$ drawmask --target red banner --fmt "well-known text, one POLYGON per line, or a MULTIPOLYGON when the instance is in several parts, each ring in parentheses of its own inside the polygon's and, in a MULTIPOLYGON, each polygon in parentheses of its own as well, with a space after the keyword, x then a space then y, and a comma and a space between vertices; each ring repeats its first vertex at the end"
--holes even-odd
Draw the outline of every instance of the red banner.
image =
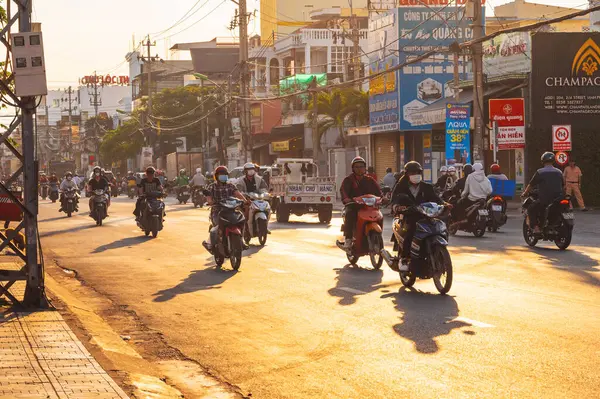
MULTIPOLYGON (((495 121, 498 127, 497 136, 498 150, 505 150, 525 147, 525 119, 524 98, 509 98, 505 99, 489 99, 489 109, 490 125, 495 121)), ((492 143, 492 150, 494 140, 490 140, 492 143)))

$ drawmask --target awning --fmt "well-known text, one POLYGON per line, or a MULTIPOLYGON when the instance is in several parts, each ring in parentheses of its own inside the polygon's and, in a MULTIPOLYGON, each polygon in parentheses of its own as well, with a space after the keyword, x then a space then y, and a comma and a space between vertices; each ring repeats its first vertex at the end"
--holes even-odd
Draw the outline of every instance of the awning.
MULTIPOLYGON (((410 116, 412 126, 419 126, 440 123, 444 123, 446 118, 446 108, 449 103, 472 103, 474 94, 473 91, 473 87, 460 91, 458 100, 456 100, 452 97, 446 98, 433 104, 413 112, 410 116)), ((503 84, 489 85, 484 92, 484 97, 488 97, 497 95, 501 93, 508 92, 524 86, 524 82, 517 85, 503 84)))
POLYGON ((304 124, 281 125, 272 128, 270 136, 273 139, 269 141, 279 141, 293 138, 299 136, 304 136, 304 124))

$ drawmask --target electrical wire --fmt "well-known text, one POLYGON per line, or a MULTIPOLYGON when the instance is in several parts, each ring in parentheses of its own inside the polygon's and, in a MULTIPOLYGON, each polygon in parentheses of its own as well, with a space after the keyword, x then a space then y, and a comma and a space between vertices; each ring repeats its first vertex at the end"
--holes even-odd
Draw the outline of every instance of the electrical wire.
MULTIPOLYGON (((167 28, 161 31, 150 33, 151 36, 159 36, 163 34, 177 26, 182 23, 190 17, 196 13, 190 15, 190 12, 203 0, 197 0, 191 8, 177 21, 174 24, 167 28)), ((196 9, 196 12, 209 2, 211 0, 206 0, 204 4, 203 3, 197 11, 196 9)))
POLYGON ((156 120, 163 121, 167 121, 179 119, 192 113, 196 110, 201 107, 208 101, 212 99, 217 97, 213 94, 212 94, 208 96, 207 96, 202 102, 192 109, 182 114, 178 115, 174 117, 162 118, 164 117, 158 117, 151 115, 149 117, 156 120))
POLYGON ((194 121, 182 126, 174 127, 160 127, 153 124, 149 121, 150 126, 157 130, 164 131, 175 131, 183 129, 194 125, 206 119, 215 112, 231 102, 231 100, 228 100, 223 103, 218 105, 214 108, 207 114, 194 121))
POLYGON ((185 28, 169 35, 169 36, 162 37, 162 39, 166 39, 172 37, 181 33, 187 30, 196 25, 209 16, 220 7, 228 1, 224 0, 219 3, 219 4, 198 20, 193 23, 185 28))

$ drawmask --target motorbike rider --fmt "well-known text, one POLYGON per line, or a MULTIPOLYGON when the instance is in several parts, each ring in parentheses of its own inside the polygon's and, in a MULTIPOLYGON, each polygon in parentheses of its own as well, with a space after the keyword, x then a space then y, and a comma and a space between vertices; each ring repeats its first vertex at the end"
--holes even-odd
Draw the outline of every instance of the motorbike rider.
POLYGON ((383 178, 383 184, 391 189, 393 189, 394 186, 396 182, 396 179, 392 171, 392 168, 387 168, 386 170, 386 174, 383 178))
POLYGON ((46 183, 48 182, 48 178, 45 172, 42 172, 40 176, 39 181, 41 183, 46 183))
MULTIPOLYGON (((231 183, 228 183, 229 176, 229 172, 226 166, 221 165, 216 168, 214 172, 215 181, 208 188, 207 202, 211 207, 211 211, 209 217, 213 226, 219 226, 219 214, 221 210, 220 203, 223 200, 230 197, 235 197, 245 202, 247 201, 235 185, 231 183)), ((207 240, 203 241, 203 245, 208 251, 212 251, 212 244, 209 236, 207 240)))
POLYGON ((527 197, 532 189, 537 189, 538 193, 538 197, 530 206, 528 210, 530 218, 530 225, 533 225, 534 233, 538 234, 541 232, 540 225, 543 225, 544 220, 541 220, 547 206, 551 204, 554 200, 563 195, 564 191, 563 178, 562 172, 553 166, 555 159, 555 154, 551 152, 545 152, 541 157, 541 162, 543 163, 543 167, 537 170, 522 195, 522 197, 527 197))
POLYGON ((181 187, 188 186, 189 184, 189 178, 186 173, 185 169, 180 169, 179 174, 175 179, 176 186, 177 186, 179 190, 181 187))
POLYGON ((376 180, 370 176, 366 174, 366 161, 361 157, 355 157, 351 163, 352 173, 343 180, 340 189, 342 201, 345 206, 344 213, 344 249, 348 249, 352 248, 354 230, 356 225, 359 207, 353 203, 353 198, 370 194, 382 197, 382 192, 380 187, 376 180))
POLYGON ((491 173, 487 176, 489 180, 490 179, 504 180, 508 180, 507 176, 501 172, 501 168, 499 164, 496 163, 491 165, 490 170, 491 173))
MULTIPOLYGON (((109 199, 109 188, 110 188, 108 180, 101 175, 101 168, 97 165, 93 170, 93 176, 88 183, 87 188, 88 192, 93 192, 96 190, 104 190, 106 194, 109 199)), ((89 204, 90 212, 90 216, 92 216, 93 210, 93 196, 90 196, 89 204)), ((107 198, 107 218, 108 216, 108 207, 110 206, 110 202, 107 198)))
POLYGON ((467 177, 473 172, 473 166, 470 164, 465 164, 463 168, 463 177, 459 178, 452 189, 452 193, 457 196, 459 197, 461 196, 464 189, 467 177))
POLYGON ((461 194, 461 198, 458 202, 454 212, 455 220, 460 224, 466 220, 465 210, 470 206, 479 200, 485 200, 493 191, 491 183, 485 175, 483 166, 480 162, 473 165, 473 172, 468 175, 465 182, 465 186, 461 194))
POLYGON ((449 182, 449 180, 453 180, 452 179, 448 173, 448 167, 444 165, 440 169, 440 176, 437 181, 434 185, 434 187, 436 187, 443 192, 443 190, 444 192, 447 188, 452 187, 453 182, 449 182))
POLYGON ((268 190, 268 187, 265 181, 257 174, 255 165, 252 163, 246 163, 244 166, 244 177, 238 180, 236 184, 237 188, 242 192, 247 193, 255 193, 260 194, 264 190, 268 190))
MULTIPOLYGON (((59 212, 63 212, 64 202, 64 192, 70 189, 78 190, 78 186, 73 177, 73 175, 70 171, 66 172, 64 180, 60 183, 60 202, 61 206, 60 207, 59 212)), ((75 211, 78 211, 77 203, 75 203, 75 211)))
POLYGON ((190 185, 193 187, 201 187, 205 185, 206 184, 206 180, 203 174, 202 173, 201 168, 197 168, 195 174, 190 181, 190 185))
POLYGON ((52 184, 53 183, 57 185, 59 184, 59 181, 56 175, 56 173, 51 173, 51 175, 49 179, 48 178, 48 182, 52 184))
MULTIPOLYGON (((395 213, 408 207, 415 206, 428 202, 433 202, 451 207, 449 204, 445 204, 435 192, 433 185, 427 183, 422 180, 423 168, 417 161, 410 161, 404 167, 405 173, 396 186, 392 195, 392 209, 395 213)), ((421 217, 417 213, 405 215, 405 219, 407 230, 404 240, 402 251, 403 256, 398 270, 405 272, 409 271, 410 255, 410 250, 413 237, 416 230, 416 224, 421 217)))
POLYGON ((155 178, 156 170, 153 166, 146 167, 145 176, 138 185, 138 196, 133 214, 136 216, 136 222, 140 221, 140 212, 142 203, 145 199, 144 194, 152 192, 163 192, 163 187, 159 179, 156 176, 155 178))

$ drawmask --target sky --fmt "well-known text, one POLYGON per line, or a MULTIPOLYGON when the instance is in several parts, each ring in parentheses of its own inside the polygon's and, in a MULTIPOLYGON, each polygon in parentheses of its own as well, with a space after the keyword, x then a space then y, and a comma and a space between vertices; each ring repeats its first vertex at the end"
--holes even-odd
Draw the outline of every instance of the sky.
MULTIPOLYGON (((151 38, 158 41, 153 53, 165 57, 167 48, 177 43, 212 40, 215 36, 232 37, 232 32, 227 29, 237 6, 230 0, 105 0, 101 1, 83 0, 34 0, 33 13, 33 21, 42 23, 48 83, 49 88, 61 88, 77 83, 79 77, 91 74, 96 70, 100 74, 128 74, 128 70, 124 57, 132 48, 133 36, 137 45, 147 34, 151 34, 151 38), (179 21, 190 9, 194 10, 185 20, 166 32, 160 33, 179 21)), ((571 7, 582 6, 586 0, 537 0, 538 3, 571 7)), ((259 23, 253 19, 249 25, 249 34, 259 33, 259 23)), ((259 0, 248 0, 248 12, 259 9, 259 0)), ((509 2, 506 0, 488 0, 487 6, 492 7, 509 2)))

